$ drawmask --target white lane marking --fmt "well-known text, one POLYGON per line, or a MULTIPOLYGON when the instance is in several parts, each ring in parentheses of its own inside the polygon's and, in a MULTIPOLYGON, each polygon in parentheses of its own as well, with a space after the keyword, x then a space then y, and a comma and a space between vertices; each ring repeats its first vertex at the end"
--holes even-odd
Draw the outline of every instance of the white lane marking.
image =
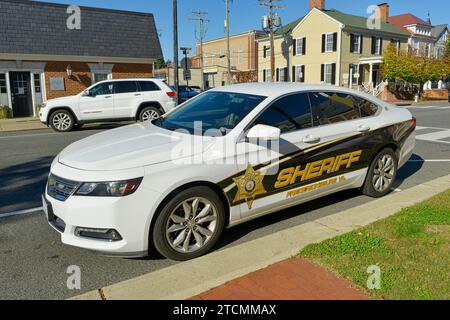
POLYGON ((450 108, 450 106, 408 106, 407 109, 420 109, 427 110, 431 109, 436 110, 449 110, 450 108))
POLYGON ((450 159, 434 159, 430 160, 408 160, 408 162, 428 162, 432 163, 435 162, 433 163, 446 162, 450 162, 450 159))
POLYGON ((418 131, 426 129, 438 130, 440 131, 425 134, 417 135, 416 136, 416 140, 432 142, 444 144, 450 144, 450 141, 445 141, 441 139, 445 139, 450 138, 450 129, 446 128, 425 127, 418 127, 417 129, 418 131))
POLYGON ((43 210, 43 207, 29 209, 17 211, 3 214, 0 214, 0 220, 6 218, 16 216, 24 215, 33 213, 38 212, 43 210))
POLYGON ((45 136, 52 136, 60 134, 58 133, 44 133, 40 134, 28 134, 14 135, 4 136, 0 136, 0 139, 20 138, 30 138, 45 136))

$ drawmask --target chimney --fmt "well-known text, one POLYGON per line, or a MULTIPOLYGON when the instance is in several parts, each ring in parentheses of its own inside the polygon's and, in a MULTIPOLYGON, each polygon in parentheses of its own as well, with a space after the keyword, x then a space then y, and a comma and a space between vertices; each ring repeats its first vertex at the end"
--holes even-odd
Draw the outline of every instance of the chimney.
POLYGON ((388 3, 383 3, 378 5, 379 9, 379 16, 380 20, 387 22, 389 18, 389 9, 390 7, 388 3))
POLYGON ((310 11, 314 8, 321 10, 325 9, 325 0, 310 0, 310 11))

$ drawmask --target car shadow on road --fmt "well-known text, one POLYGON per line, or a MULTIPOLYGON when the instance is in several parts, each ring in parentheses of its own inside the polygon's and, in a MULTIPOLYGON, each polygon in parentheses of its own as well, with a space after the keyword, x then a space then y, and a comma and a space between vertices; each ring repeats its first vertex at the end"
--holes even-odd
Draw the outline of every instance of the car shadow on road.
POLYGON ((87 124, 80 128, 79 128, 75 130, 79 132, 97 130, 109 130, 113 129, 132 124, 137 123, 135 122, 113 122, 111 123, 107 123, 91 124, 87 124))
POLYGON ((44 191, 47 178, 50 168, 51 163, 55 157, 43 157, 33 161, 21 163, 0 169, 0 215, 9 212, 39 207, 41 206, 41 196, 44 191))
POLYGON ((423 158, 416 154, 413 154, 407 163, 400 169, 399 170, 397 174, 397 178, 393 186, 394 188, 398 188, 402 186, 403 182, 408 178, 412 176, 416 173, 421 170, 425 162, 423 158))

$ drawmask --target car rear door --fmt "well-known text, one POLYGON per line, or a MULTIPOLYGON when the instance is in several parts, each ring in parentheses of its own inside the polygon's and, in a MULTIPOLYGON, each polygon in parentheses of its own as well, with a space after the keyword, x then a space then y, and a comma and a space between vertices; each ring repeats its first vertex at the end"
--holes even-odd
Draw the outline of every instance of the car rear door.
POLYGON ((81 116, 81 120, 93 120, 110 119, 114 118, 114 111, 113 88, 113 82, 104 82, 92 87, 89 91, 89 95, 81 95, 79 102, 79 107, 81 116))
POLYGON ((114 110, 115 118, 131 118, 135 116, 134 112, 142 98, 142 93, 139 91, 137 82, 132 80, 124 80, 122 81, 118 81, 114 83, 114 110))

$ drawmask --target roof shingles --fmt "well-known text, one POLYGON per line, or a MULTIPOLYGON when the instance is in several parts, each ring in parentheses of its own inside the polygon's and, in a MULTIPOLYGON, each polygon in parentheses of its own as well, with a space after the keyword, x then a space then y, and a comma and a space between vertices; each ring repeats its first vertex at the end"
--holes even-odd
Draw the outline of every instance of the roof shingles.
POLYGON ((149 14, 83 7, 81 7, 81 30, 68 30, 67 25, 67 19, 71 16, 67 12, 68 5, 53 4, 26 0, 1 0, 0 5, 0 53, 13 53, 104 57, 156 59, 163 57, 153 15, 149 14))

